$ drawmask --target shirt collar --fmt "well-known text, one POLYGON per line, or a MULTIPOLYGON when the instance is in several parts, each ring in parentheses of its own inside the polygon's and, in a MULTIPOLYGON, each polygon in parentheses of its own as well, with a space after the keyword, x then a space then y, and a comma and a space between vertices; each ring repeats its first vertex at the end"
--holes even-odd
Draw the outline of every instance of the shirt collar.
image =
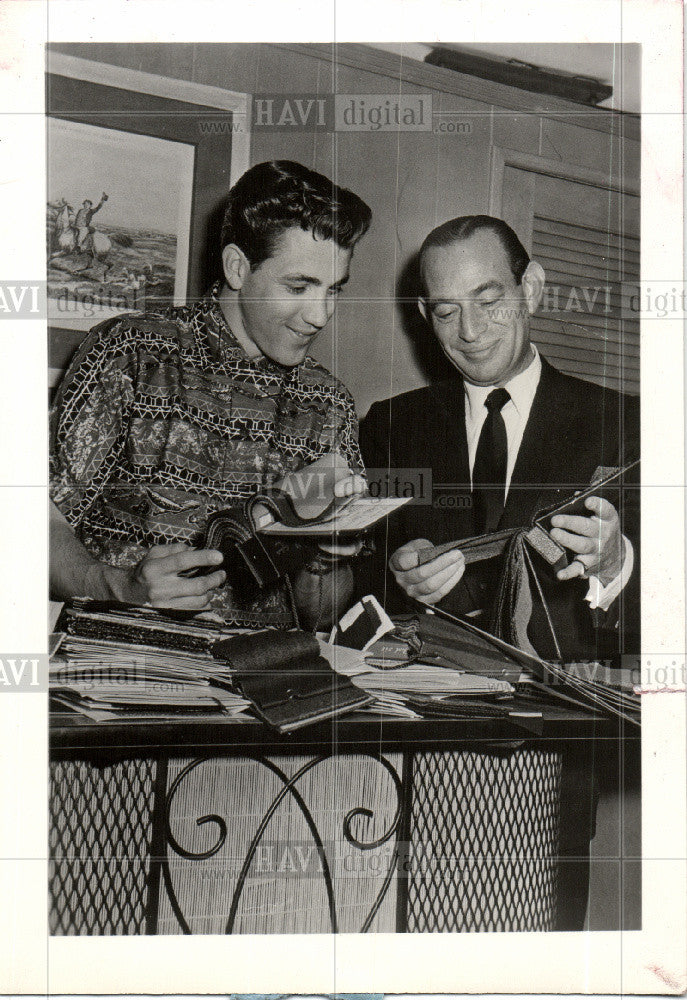
POLYGON ((235 360, 250 361, 243 347, 236 338, 227 322, 221 307, 220 296, 223 281, 218 280, 209 289, 206 296, 206 301, 212 322, 213 331, 218 339, 219 356, 223 360, 235 360))
MULTIPOLYGON (((512 402, 519 414, 528 413, 531 407, 541 375, 542 364, 540 355, 535 345, 532 345, 533 351, 533 356, 529 366, 506 383, 505 387, 509 393, 512 402)), ((464 380, 465 388, 470 416, 473 417, 483 409, 487 397, 495 386, 476 386, 464 380)))
POLYGON ((220 298, 223 282, 219 279, 209 289, 201 306, 201 310, 205 307, 210 318, 218 343, 218 355, 221 362, 242 362, 243 365, 252 366, 259 370, 266 370, 287 378, 297 379, 300 366, 286 367, 262 355, 252 358, 248 356, 243 346, 238 340, 230 328, 221 306, 220 298))

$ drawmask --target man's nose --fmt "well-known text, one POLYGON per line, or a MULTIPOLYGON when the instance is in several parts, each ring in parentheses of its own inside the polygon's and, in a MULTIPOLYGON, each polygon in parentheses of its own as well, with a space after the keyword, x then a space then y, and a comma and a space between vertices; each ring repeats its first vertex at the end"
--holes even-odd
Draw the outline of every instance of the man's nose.
POLYGON ((485 326, 484 318, 480 315, 478 307, 468 303, 461 308, 459 323, 459 330, 461 338, 467 342, 472 342, 477 339, 484 330, 485 326))
POLYGON ((323 296, 314 296, 304 303, 301 313, 304 322, 315 329, 320 329, 324 327, 330 319, 333 312, 334 303, 323 296))

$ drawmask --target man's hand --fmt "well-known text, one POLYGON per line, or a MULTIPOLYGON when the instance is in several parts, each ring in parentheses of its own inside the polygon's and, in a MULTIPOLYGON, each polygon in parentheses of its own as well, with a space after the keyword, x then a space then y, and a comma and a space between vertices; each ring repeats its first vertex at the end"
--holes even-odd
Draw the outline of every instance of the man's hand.
MULTIPOLYGON (((319 542, 318 547, 322 552, 342 558, 348 558, 358 555, 362 548, 363 542, 358 536, 346 542, 319 542)), ((364 494, 367 489, 367 483, 362 476, 352 473, 345 478, 340 479, 334 486, 334 495, 338 498, 350 497, 364 494)))
POLYGON ((153 546, 135 568, 129 571, 132 594, 131 600, 140 603, 150 603, 153 607, 202 610, 209 606, 211 591, 225 582, 226 574, 224 570, 218 570, 208 575, 191 578, 180 577, 179 573, 196 567, 217 565, 223 561, 222 553, 213 549, 196 550, 184 543, 153 546))
POLYGON ((462 553, 457 549, 450 550, 422 566, 418 566, 418 554, 420 550, 433 547, 431 542, 425 539, 416 539, 402 546, 394 552, 389 562, 389 566, 398 584, 409 596, 427 604, 436 603, 444 597, 455 587, 462 577, 465 569, 465 561, 462 553))
POLYGON ((340 498, 351 497, 364 494, 367 489, 367 484, 363 476, 349 472, 349 475, 344 478, 339 479, 334 485, 334 496, 340 498))
POLYGON ((598 577, 603 587, 607 586, 619 575, 625 556, 625 543, 621 532, 618 514, 614 506, 603 498, 592 496, 585 499, 585 506, 592 512, 592 516, 556 515, 551 519, 552 529, 551 538, 575 554, 574 562, 557 573, 557 579, 562 580, 593 576, 598 577))
POLYGON ((215 550, 195 550, 183 542, 152 547, 134 567, 128 568, 109 565, 94 558, 76 537, 73 529, 57 506, 50 501, 50 572, 51 594, 54 599, 65 600, 75 597, 86 597, 101 600, 203 611, 209 604, 210 592, 225 582, 225 571, 217 570, 206 576, 191 579, 178 576, 180 572, 202 566, 216 566, 222 562, 222 554, 215 550))

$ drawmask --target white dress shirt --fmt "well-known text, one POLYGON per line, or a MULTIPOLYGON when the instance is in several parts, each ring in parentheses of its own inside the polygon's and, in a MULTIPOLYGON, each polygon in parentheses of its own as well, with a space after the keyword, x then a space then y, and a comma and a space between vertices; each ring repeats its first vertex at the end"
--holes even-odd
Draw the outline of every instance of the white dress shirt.
MULTIPOLYGON (((504 386, 511 397, 502 408, 501 412, 505 425, 507 440, 507 464, 505 486, 505 497, 507 498, 511 480, 526 425, 541 375, 542 365, 538 349, 532 344, 533 357, 527 368, 509 381, 504 386)), ((495 386, 477 386, 465 381, 465 415, 469 465, 471 480, 481 430, 488 412, 484 402, 495 386)), ((620 574, 605 587, 597 577, 589 576, 589 589, 586 599, 592 608, 607 610, 626 584, 632 572, 634 556, 631 544, 625 537, 626 554, 620 574)))

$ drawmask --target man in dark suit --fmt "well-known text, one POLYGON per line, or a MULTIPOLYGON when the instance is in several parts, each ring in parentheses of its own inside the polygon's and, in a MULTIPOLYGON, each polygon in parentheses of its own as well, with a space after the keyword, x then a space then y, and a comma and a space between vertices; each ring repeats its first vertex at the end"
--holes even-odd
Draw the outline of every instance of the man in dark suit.
MULTIPOLYGON (((376 538, 377 549, 361 585, 384 597, 388 611, 400 610, 409 597, 462 616, 469 614, 488 628, 503 564, 503 556, 467 566, 459 547, 420 565, 419 551, 425 547, 502 529, 529 525, 536 511, 590 483, 597 470, 618 467, 639 456, 638 400, 556 371, 531 344, 529 319, 540 303, 546 279, 542 267, 528 256, 516 234, 504 221, 487 216, 468 216, 449 221, 431 232, 420 250, 423 291, 418 306, 460 377, 373 404, 361 426, 360 439, 364 463, 369 469, 432 468, 432 504, 410 504, 395 515, 376 538)), ((551 536, 568 550, 571 562, 556 574, 540 560, 536 568, 558 643, 556 648, 543 604, 535 600, 528 635, 535 649, 543 656, 583 659, 636 650, 638 623, 638 558, 634 503, 623 502, 619 492, 587 498, 585 515, 557 515, 551 536)), ((636 500, 637 490, 622 491, 636 500)))
MULTIPOLYGON (((558 372, 539 353, 530 341, 530 317, 540 304, 545 280, 543 268, 529 257, 514 231, 501 220, 486 216, 467 216, 450 221, 431 232, 422 246, 420 260, 423 289, 419 307, 459 377, 373 404, 360 429, 361 452, 369 475, 394 478, 393 469, 432 469, 432 502, 408 504, 376 533, 376 551, 358 580, 360 590, 377 594, 390 612, 408 608, 408 598, 438 607, 489 628, 506 554, 467 566, 459 547, 424 562, 422 549, 502 529, 528 526, 537 511, 589 484, 599 468, 619 467, 638 456, 638 400, 558 372)), ((535 564, 547 609, 532 588, 532 613, 526 633, 528 641, 543 657, 579 660, 638 650, 638 574, 637 489, 625 489, 586 500, 586 514, 555 516, 551 536, 568 550, 572 562, 556 573, 540 558, 535 564)), ((589 880, 589 841, 594 836, 597 790, 594 742, 569 740, 564 749, 560 795, 567 819, 560 829, 556 930, 577 930, 583 928, 589 880)), ((526 747, 518 751, 536 771, 536 759, 526 747)), ((538 803, 543 788, 535 782, 530 793, 538 803)))

